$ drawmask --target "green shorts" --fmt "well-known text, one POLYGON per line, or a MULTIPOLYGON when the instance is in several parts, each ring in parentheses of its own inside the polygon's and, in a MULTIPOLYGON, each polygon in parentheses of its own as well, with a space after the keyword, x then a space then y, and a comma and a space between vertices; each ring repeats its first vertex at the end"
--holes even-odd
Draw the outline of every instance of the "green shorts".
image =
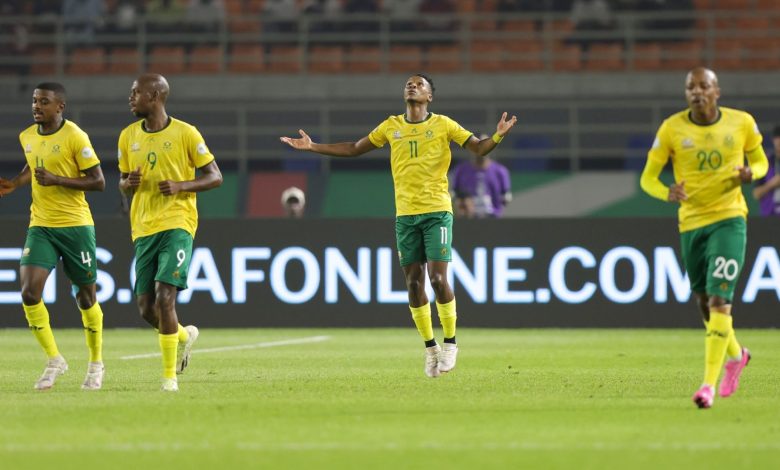
POLYGON ((731 302, 738 279, 744 263, 746 242, 746 221, 741 216, 717 222, 701 228, 681 233, 681 242, 683 263, 690 279, 691 288, 692 292, 705 292, 710 296, 717 296, 731 302))
POLYGON ((161 282, 175 286, 179 290, 187 289, 187 276, 192 252, 193 238, 187 231, 180 229, 173 229, 138 238, 134 241, 136 260, 135 270, 136 276, 134 291, 137 296, 155 291, 155 282, 161 282))
POLYGON ((452 258, 451 254, 453 217, 450 212, 443 211, 414 215, 398 216, 395 223, 398 255, 401 266, 419 262, 424 263, 428 260, 450 262, 452 258))
POLYGON ((97 263, 96 254, 96 239, 94 226, 56 227, 45 227, 33 226, 28 228, 24 249, 20 262, 21 265, 30 265, 42 267, 50 271, 55 268, 58 261, 61 257, 65 273, 72 283, 79 286, 94 284, 96 280, 97 263))

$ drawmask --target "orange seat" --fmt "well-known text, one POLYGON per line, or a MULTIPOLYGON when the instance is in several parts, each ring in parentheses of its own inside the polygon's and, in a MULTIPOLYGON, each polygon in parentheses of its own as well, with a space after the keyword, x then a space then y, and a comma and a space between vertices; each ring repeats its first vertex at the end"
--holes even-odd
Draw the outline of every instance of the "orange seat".
POLYGON ((190 54, 189 65, 189 72, 199 74, 209 74, 220 73, 223 69, 224 55, 221 47, 217 46, 203 45, 193 47, 190 54))
POLYGON ((543 70, 545 66, 543 58, 544 56, 544 48, 541 42, 537 41, 519 41, 507 43, 505 53, 503 60, 503 67, 508 70, 517 71, 526 71, 543 70))
POLYGON ((435 45, 429 47, 426 53, 426 70, 434 73, 459 72, 463 65, 463 60, 460 47, 452 45, 435 45))
POLYGON ((620 44, 592 44, 587 52, 586 68, 589 70, 621 70, 624 68, 623 59, 623 46, 620 44))
POLYGON ((73 50, 70 55, 68 61, 68 65, 66 68, 67 73, 71 75, 87 75, 104 73, 106 69, 106 55, 105 50, 101 47, 80 47, 73 50))
POLYGON ((573 71, 580 70, 582 66, 581 56, 582 54, 580 47, 576 45, 568 45, 561 43, 553 46, 552 69, 558 71, 573 71))
POLYGON ((742 57, 742 63, 744 68, 756 70, 775 70, 780 69, 780 39, 766 40, 768 39, 752 39, 741 41, 742 57))
POLYGON ((503 31, 524 32, 531 33, 535 32, 536 28, 535 22, 531 20, 522 20, 515 19, 509 20, 501 21, 500 25, 500 29, 503 31))
POLYGON ((356 73, 377 73, 381 71, 382 55, 380 48, 378 46, 360 45, 353 45, 350 49, 345 61, 347 70, 356 73))
POLYGON ((56 61, 56 52, 54 47, 37 47, 32 50, 30 54, 30 75, 53 75, 57 72, 56 61))
POLYGON ((423 65, 423 54, 420 46, 412 45, 394 45, 390 47, 389 68, 390 72, 415 72, 421 70, 423 65))
POLYGON ((662 46, 658 43, 647 43, 643 44, 635 44, 633 51, 633 60, 632 62, 634 70, 657 70, 661 68, 662 46))
POLYGON ((135 75, 140 72, 141 56, 137 48, 123 47, 118 47, 113 49, 112 49, 109 57, 108 72, 110 74, 116 74, 135 75))
POLYGON ((666 69, 683 70, 689 70, 694 67, 702 65, 702 45, 697 42, 682 42, 669 44, 664 47, 662 51, 662 68, 666 69))
POLYGON ((503 47, 501 43, 494 41, 474 41, 471 45, 471 71, 475 73, 486 72, 496 72, 503 70, 503 47))
POLYGON ((235 44, 232 48, 228 63, 228 71, 232 73, 255 73, 262 72, 265 68, 265 51, 264 46, 257 44, 235 44))
POLYGON ((712 8, 719 10, 736 10, 745 11, 751 8, 753 0, 712 0, 712 8))
POLYGON ((227 26, 228 24, 228 30, 232 33, 259 33, 262 29, 262 23, 257 17, 253 16, 243 17, 235 16, 228 19, 227 26))
POLYGON ((277 45, 272 47, 268 56, 268 70, 272 72, 281 73, 301 73, 301 64, 303 56, 303 52, 300 46, 277 45))
POLYGON ((340 46, 314 46, 309 49, 308 64, 308 71, 314 73, 339 73, 343 72, 345 67, 344 60, 344 49, 340 46))
POLYGON ((186 61, 184 48, 180 46, 154 46, 149 53, 147 71, 162 74, 180 74, 186 72, 185 67, 186 61))
POLYGON ((742 62, 741 58, 742 52, 742 47, 740 43, 732 40, 716 40, 714 50, 713 48, 714 56, 712 66, 717 70, 739 70, 742 66, 742 62))

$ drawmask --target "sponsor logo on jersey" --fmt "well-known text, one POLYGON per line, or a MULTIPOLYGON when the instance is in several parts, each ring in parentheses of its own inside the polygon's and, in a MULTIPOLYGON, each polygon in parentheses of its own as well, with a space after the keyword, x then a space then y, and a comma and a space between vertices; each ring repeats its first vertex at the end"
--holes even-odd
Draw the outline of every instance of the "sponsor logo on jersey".
POLYGON ((208 153, 208 149, 206 145, 202 142, 198 144, 196 149, 199 154, 204 155, 208 153))
POLYGON ((687 137, 683 139, 681 144, 682 148, 687 149, 694 148, 695 144, 694 145, 693 139, 687 137))
POLYGON ((88 159, 92 158, 95 156, 91 148, 87 147, 86 147, 82 149, 81 154, 83 158, 88 159))

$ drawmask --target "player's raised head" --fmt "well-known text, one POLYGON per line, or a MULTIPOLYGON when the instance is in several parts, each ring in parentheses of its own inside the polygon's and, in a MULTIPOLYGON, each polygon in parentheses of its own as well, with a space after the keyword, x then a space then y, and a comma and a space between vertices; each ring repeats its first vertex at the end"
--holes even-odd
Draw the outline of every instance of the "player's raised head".
POLYGON ((425 74, 419 73, 408 78, 404 90, 404 96, 407 102, 411 101, 428 102, 432 101, 435 89, 432 79, 425 74))

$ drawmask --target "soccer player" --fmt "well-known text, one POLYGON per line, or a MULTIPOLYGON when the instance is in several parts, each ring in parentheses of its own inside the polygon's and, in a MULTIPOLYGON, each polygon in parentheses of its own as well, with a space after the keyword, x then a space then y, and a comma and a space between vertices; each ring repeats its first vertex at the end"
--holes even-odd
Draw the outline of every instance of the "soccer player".
POLYGON ((750 352, 738 343, 732 326, 731 303, 745 255, 747 206, 740 187, 767 173, 767 160, 761 145, 762 137, 752 116, 742 111, 718 106, 720 91, 716 74, 708 69, 699 66, 687 73, 685 93, 689 108, 667 118, 659 129, 640 180, 641 188, 655 198, 679 204, 679 225, 683 263, 690 279, 691 288, 706 325, 705 350, 705 370, 703 384, 693 396, 694 403, 700 408, 711 408, 714 398, 714 389, 726 354, 725 373, 719 388, 720 397, 728 397, 736 391, 741 373, 750 360, 750 352), (671 158, 675 183, 667 187, 658 179, 662 169, 671 158))
POLYGON ((170 89, 167 80, 159 74, 148 73, 140 76, 133 82, 129 99, 131 113, 142 119, 126 127, 120 134, 118 146, 121 191, 132 198, 130 213, 131 229, 136 258, 136 282, 134 288, 140 313, 144 320, 158 330, 163 366, 162 391, 178 391, 176 373, 182 373, 188 364, 193 346, 199 335, 198 329, 192 325, 185 327, 179 324, 175 306, 177 292, 187 288, 187 276, 198 219, 195 193, 218 187, 222 182, 222 175, 202 136, 194 126, 169 116, 165 108, 170 89))
POLYGON ((77 305, 81 313, 89 355, 89 362, 82 390, 96 390, 101 388, 104 375, 102 356, 102 335, 103 313, 96 299, 96 243, 94 223, 84 191, 103 191, 105 183, 99 160, 86 133, 74 123, 63 116, 66 105, 66 90, 60 83, 48 82, 37 85, 33 92, 32 109, 34 124, 20 134, 20 141, 27 163, 19 174, 11 180, 0 178, 0 197, 10 193, 20 186, 32 184, 32 198, 30 222, 20 263, 21 292, 24 311, 31 330, 48 357, 48 362, 43 373, 34 386, 38 391, 52 388, 57 378, 68 370, 68 365, 59 351, 51 328, 48 310, 42 300, 44 286, 51 271, 62 257, 64 272, 73 284, 77 305))
POLYGON ((432 102, 435 90, 432 79, 421 73, 407 79, 403 92, 407 111, 400 115, 390 116, 366 136, 357 141, 332 144, 315 143, 303 130, 299 130, 301 138, 280 137, 281 141, 294 148, 337 157, 355 157, 390 143, 390 154, 395 193, 397 249, 405 277, 412 317, 425 344, 426 350, 424 372, 429 377, 437 377, 443 372, 449 372, 455 367, 457 354, 456 334, 456 304, 454 295, 447 279, 448 264, 451 260, 452 230, 452 204, 448 189, 447 172, 451 161, 450 140, 478 155, 485 155, 494 149, 515 124, 516 117, 507 120, 507 112, 503 114, 492 137, 480 140, 449 117, 429 112, 428 105, 432 102), (444 333, 444 347, 437 345, 432 328, 430 304, 424 288, 426 269, 434 291, 438 314, 444 333))

